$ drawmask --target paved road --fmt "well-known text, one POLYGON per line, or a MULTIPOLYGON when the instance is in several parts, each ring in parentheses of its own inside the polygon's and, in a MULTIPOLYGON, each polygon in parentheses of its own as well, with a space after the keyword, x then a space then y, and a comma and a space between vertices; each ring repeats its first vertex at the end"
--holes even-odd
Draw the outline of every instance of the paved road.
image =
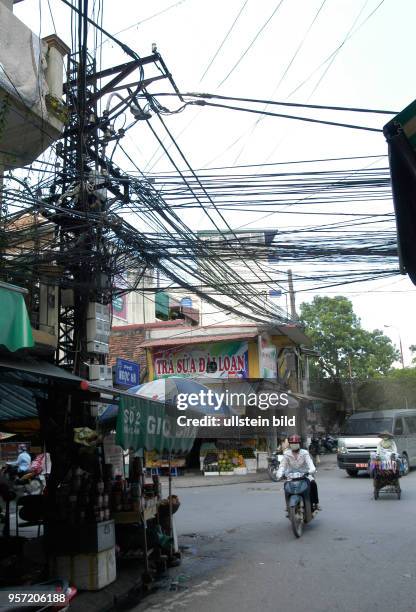
POLYGON ((297 612, 322 612, 327 610, 345 612, 414 612, 416 608, 416 471, 402 479, 403 498, 399 501, 392 496, 375 501, 371 497, 371 480, 364 475, 354 479, 348 477, 334 466, 320 469, 318 480, 322 512, 306 529, 301 540, 294 539, 288 520, 284 517, 282 485, 270 482, 188 489, 179 492, 182 505, 176 517, 182 544, 186 546, 183 564, 161 584, 158 592, 150 596, 134 610, 157 612, 191 611, 206 612, 275 612, 282 609, 297 612))

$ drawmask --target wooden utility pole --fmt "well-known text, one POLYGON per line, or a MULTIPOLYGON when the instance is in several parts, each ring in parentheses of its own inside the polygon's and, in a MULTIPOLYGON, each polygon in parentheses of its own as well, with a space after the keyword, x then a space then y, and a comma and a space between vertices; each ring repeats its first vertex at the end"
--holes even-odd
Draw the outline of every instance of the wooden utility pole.
POLYGON ((291 316, 294 320, 298 318, 296 311, 295 298, 295 294, 293 285, 293 281, 292 270, 288 270, 287 275, 288 273, 289 298, 290 296, 290 312, 291 316))

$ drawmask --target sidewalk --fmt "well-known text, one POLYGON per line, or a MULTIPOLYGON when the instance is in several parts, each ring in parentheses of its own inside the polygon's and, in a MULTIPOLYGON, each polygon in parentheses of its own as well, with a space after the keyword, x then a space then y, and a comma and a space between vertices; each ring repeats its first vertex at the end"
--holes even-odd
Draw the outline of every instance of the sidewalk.
MULTIPOLYGON (((267 470, 263 469, 253 473, 245 475, 215 476, 205 476, 198 470, 186 472, 184 475, 172 478, 172 489, 175 490, 187 488, 202 487, 219 486, 269 481, 270 479, 267 470)), ((318 471, 321 469, 328 470, 336 467, 336 454, 330 454, 321 456, 318 471)), ((165 491, 168 484, 168 477, 161 477, 161 482, 165 491)))
MULTIPOLYGON (((197 487, 220 486, 245 483, 266 481, 270 480, 267 470, 259 470, 258 472, 245 475, 210 476, 205 476, 198 471, 189 472, 181 476, 172 478, 172 488, 176 489, 180 489, 197 487)), ((161 482, 164 488, 168 483, 168 477, 161 477, 161 482)))

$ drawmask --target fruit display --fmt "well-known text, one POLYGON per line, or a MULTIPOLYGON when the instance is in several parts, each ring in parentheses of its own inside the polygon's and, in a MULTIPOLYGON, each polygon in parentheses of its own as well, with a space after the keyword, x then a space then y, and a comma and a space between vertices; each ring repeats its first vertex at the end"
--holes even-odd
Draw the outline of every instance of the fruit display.
MULTIPOLYGON (((211 447, 205 449, 205 456, 201 456, 201 470, 208 475, 213 473, 226 474, 231 474, 233 473, 241 475, 247 473, 247 466, 246 461, 251 464, 257 460, 253 448, 247 446, 240 448, 228 448, 220 450, 211 447)), ((255 471, 254 467, 250 465, 251 471, 255 471)))
POLYGON ((228 450, 224 451, 221 451, 218 456, 219 458, 219 466, 220 472, 228 472, 232 471, 237 467, 245 467, 244 458, 238 450, 228 450))

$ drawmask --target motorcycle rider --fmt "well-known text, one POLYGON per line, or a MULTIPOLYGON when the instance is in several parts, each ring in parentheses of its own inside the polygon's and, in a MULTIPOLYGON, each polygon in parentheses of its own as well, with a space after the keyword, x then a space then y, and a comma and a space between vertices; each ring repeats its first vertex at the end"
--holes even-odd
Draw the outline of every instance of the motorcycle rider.
POLYGON ((18 455, 16 460, 14 461, 7 462, 7 465, 11 466, 16 468, 17 474, 20 478, 23 475, 28 472, 31 464, 31 458, 28 452, 27 453, 27 448, 25 444, 20 444, 18 447, 18 455))
POLYGON ((288 440, 289 444, 289 448, 284 453, 278 470, 276 474, 277 478, 281 479, 285 473, 298 471, 308 473, 310 482, 310 492, 311 502, 313 510, 320 510, 317 485, 312 475, 316 472, 316 468, 308 451, 300 448, 301 444, 301 437, 295 434, 290 436, 288 440))

